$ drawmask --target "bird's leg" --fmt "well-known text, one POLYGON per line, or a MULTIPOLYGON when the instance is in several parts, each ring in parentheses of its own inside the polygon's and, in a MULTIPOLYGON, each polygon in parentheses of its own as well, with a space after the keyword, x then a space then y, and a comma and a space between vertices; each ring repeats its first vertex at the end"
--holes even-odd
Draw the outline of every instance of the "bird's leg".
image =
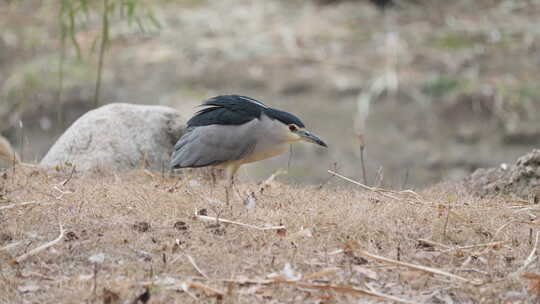
POLYGON ((232 165, 226 168, 228 169, 226 170, 227 174, 226 196, 226 204, 229 205, 230 198, 230 194, 232 191, 234 183, 234 176, 239 167, 238 165, 232 165))
POLYGON ((215 170, 218 170, 214 168, 211 168, 210 172, 212 188, 211 186, 211 195, 213 195, 215 189, 217 184, 217 182, 215 170))
POLYGON ((232 193, 234 182, 234 177, 232 177, 228 179, 227 184, 225 188, 226 190, 226 204, 229 205, 230 200, 230 196, 232 193))
POLYGON ((226 204, 229 205, 229 192, 230 184, 228 180, 227 183, 225 185, 225 190, 226 200, 226 204))
POLYGON ((213 168, 211 168, 210 173, 211 177, 212 187, 215 187, 216 185, 216 178, 215 169, 213 168))

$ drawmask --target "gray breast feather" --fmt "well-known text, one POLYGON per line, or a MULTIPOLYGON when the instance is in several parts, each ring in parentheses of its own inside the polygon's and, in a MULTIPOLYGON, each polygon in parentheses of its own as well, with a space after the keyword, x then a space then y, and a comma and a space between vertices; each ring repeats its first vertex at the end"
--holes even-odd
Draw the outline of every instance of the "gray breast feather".
POLYGON ((256 144, 256 137, 249 133, 249 126, 232 126, 212 125, 193 128, 181 137, 175 146, 175 150, 172 155, 170 165, 173 168, 201 167, 220 164, 241 159, 250 154, 253 150, 256 144))

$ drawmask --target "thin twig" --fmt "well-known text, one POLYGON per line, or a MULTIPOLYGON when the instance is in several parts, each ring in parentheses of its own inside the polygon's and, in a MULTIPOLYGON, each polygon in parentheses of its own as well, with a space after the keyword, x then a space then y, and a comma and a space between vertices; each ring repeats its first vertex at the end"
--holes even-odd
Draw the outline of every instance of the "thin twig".
POLYGON ((360 157, 362 174, 363 180, 366 185, 368 184, 366 171, 365 166, 364 157, 364 153, 365 147, 363 143, 363 139, 361 139, 362 142, 360 146, 360 157))
POLYGON ((190 285, 189 283, 183 282, 179 285, 179 286, 183 291, 196 301, 198 300, 197 296, 192 293, 189 291, 190 285))
POLYGON ((217 281, 229 283, 243 284, 241 285, 248 284, 252 284, 257 285, 255 284, 263 285, 267 285, 275 283, 275 280, 263 279, 254 279, 243 278, 239 279, 218 279, 217 281))
POLYGON ((10 209, 12 208, 25 206, 30 205, 39 204, 43 202, 32 201, 31 202, 27 202, 19 203, 12 204, 0 207, 0 210, 10 209))
POLYGON ((17 241, 12 243, 11 243, 5 246, 0 248, 0 252, 1 251, 9 250, 18 246, 24 243, 22 242, 24 241, 17 241))
POLYGON ((215 217, 200 215, 196 214, 195 217, 201 220, 208 221, 212 221, 224 223, 233 224, 241 226, 258 230, 276 230, 283 229, 286 227, 282 225, 278 226, 260 227, 248 224, 246 224, 229 220, 215 217))
POLYGON ((377 193, 388 198, 396 200, 400 200, 401 199, 397 197, 384 192, 386 192, 387 191, 373 187, 368 186, 339 174, 331 170, 327 170, 327 172, 333 175, 359 186, 366 190, 377 193))
POLYGON ((409 168, 406 168, 406 169, 403 182, 402 181, 401 189, 404 189, 406 186, 408 181, 409 175, 409 168))
POLYGON ((445 207, 447 212, 446 213, 445 221, 443 227, 443 237, 446 238, 447 238, 447 228, 449 220, 450 210, 451 207, 449 206, 447 206, 445 207))
MULTIPOLYGON (((183 291, 195 300, 199 301, 199 298, 194 294, 189 291, 189 289, 193 288, 198 289, 203 291, 209 296, 215 296, 222 297, 226 294, 225 293, 221 291, 216 289, 197 282, 182 281, 178 283, 180 284, 175 283, 173 286, 167 287, 165 288, 167 289, 171 289, 175 290, 180 289, 183 291)), ((206 276, 204 278, 208 279, 206 276)), ((196 278, 194 279, 198 279, 200 278, 196 278)))
POLYGON ((512 224, 517 222, 518 223, 521 221, 519 220, 512 220, 500 226, 496 231, 493 237, 493 238, 497 238, 500 232, 507 227, 512 224))
POLYGON ((430 267, 403 262, 373 254, 359 248, 354 248, 354 251, 366 257, 368 257, 378 261, 389 263, 421 271, 433 274, 437 274, 475 285, 480 285, 484 283, 474 280, 470 280, 466 278, 444 271, 439 269, 430 267))
POLYGON ((442 247, 446 249, 452 249, 452 247, 446 245, 441 243, 436 242, 431 240, 425 239, 418 239, 419 242, 422 242, 433 246, 437 246, 442 247))
POLYGON ((290 285, 294 285, 298 287, 310 289, 327 290, 331 290, 337 292, 352 294, 357 295, 364 295, 371 296, 387 300, 393 301, 397 303, 403 303, 407 304, 418 303, 416 302, 404 299, 381 293, 376 291, 372 291, 365 289, 357 288, 350 286, 332 285, 320 284, 316 284, 300 282, 294 282, 284 281, 281 283, 285 283, 290 285))
POLYGON ((50 247, 55 245, 59 242, 61 241, 64 236, 65 231, 62 225, 63 224, 59 224, 60 230, 59 236, 55 239, 36 248, 20 256, 13 260, 16 263, 20 263, 29 257, 38 253, 50 247))
POLYGON ((452 207, 469 206, 466 204, 461 205, 453 204, 451 205, 447 204, 435 203, 431 201, 426 200, 419 195, 415 192, 411 190, 395 191, 375 187, 371 187, 349 178, 335 172, 331 170, 327 170, 327 172, 334 176, 338 177, 359 186, 364 189, 378 194, 385 197, 395 200, 399 200, 407 203, 413 205, 421 205, 433 208, 438 208, 441 206, 452 206, 452 207), (414 195, 414 199, 410 198, 409 196, 401 198, 395 195, 410 195, 410 194, 414 195))
MULTIPOLYGON (((276 279, 272 280, 248 279, 240 279, 236 280, 232 279, 220 280, 226 282, 240 284, 256 284, 260 285, 281 284, 285 284, 307 289, 327 290, 356 295, 364 295, 371 296, 400 303, 412 304, 416 302, 381 293, 373 290, 370 290, 344 285, 316 284, 294 280, 286 280, 281 277, 277 277, 276 279)), ((319 272, 306 275, 301 279, 308 278, 316 278, 319 272)))
POLYGON ((98 267, 98 263, 94 263, 93 281, 93 290, 92 295, 93 293, 93 298, 96 299, 97 285, 98 267))
POLYGON ((454 247, 449 248, 448 250, 444 250, 444 252, 448 252, 458 250, 472 249, 476 248, 487 247, 492 247, 501 245, 509 243, 511 243, 512 242, 508 240, 506 241, 498 241, 486 243, 469 245, 454 247))
POLYGON ((540 231, 537 231, 533 248, 529 255, 524 262, 523 266, 517 271, 520 272, 524 270, 533 262, 536 257, 536 253, 540 235, 540 231))
POLYGON ((301 280, 312 280, 321 277, 335 274, 336 272, 340 270, 340 268, 336 267, 331 267, 329 268, 323 269, 323 270, 308 274, 302 276, 301 280))
POLYGON ((291 143, 289 146, 289 157, 287 163, 287 171, 291 170, 290 169, 291 162, 293 157, 293 146, 291 143))
POLYGON ((24 147, 25 149, 24 142, 25 135, 24 132, 24 125, 22 120, 19 120, 19 126, 21 130, 20 139, 20 153, 19 158, 20 156, 20 162, 23 162, 24 156, 24 147))
POLYGON ((475 249, 473 248, 490 247, 497 246, 506 244, 512 242, 507 240, 505 241, 497 241, 486 243, 468 245, 453 247, 427 239, 418 239, 419 242, 422 242, 433 246, 437 246, 445 249, 441 251, 443 252, 449 252, 458 250, 475 249))
POLYGON ((186 254, 185 255, 188 260, 197 271, 200 274, 205 278, 208 279, 208 276, 199 268, 194 259, 190 255, 186 254))
POLYGON ((384 168, 381 166, 380 166, 377 172, 376 181, 375 179, 375 184, 377 188, 381 188, 383 187, 384 175, 384 168))
POLYGON ((280 168, 269 176, 264 182, 262 182, 259 188, 259 192, 263 192, 267 186, 269 186, 273 181, 274 183, 275 178, 280 175, 286 174, 289 171, 284 170, 281 168, 280 168))
POLYGON ((200 283, 194 282, 189 283, 189 288, 196 288, 202 290, 206 293, 211 296, 216 296, 216 295, 220 296, 224 296, 226 294, 223 292, 218 290, 202 284, 200 283))
POLYGON ((68 177, 62 184, 62 186, 66 186, 67 184, 72 178, 75 171, 75 167, 77 166, 74 165, 73 164, 72 169, 69 176, 68 177))

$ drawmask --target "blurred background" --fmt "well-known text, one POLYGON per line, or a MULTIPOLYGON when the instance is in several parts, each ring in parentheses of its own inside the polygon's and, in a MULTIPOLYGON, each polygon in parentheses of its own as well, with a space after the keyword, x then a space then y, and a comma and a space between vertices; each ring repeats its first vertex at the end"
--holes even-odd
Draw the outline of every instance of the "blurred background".
POLYGON ((196 110, 194 106, 211 96, 233 93, 254 97, 272 106, 297 114, 311 130, 331 146, 326 150, 307 144, 294 144, 291 154, 243 167, 241 174, 245 180, 261 180, 280 168, 288 168, 289 173, 279 179, 301 184, 319 184, 328 181, 328 168, 369 183, 394 188, 427 186, 443 180, 459 180, 478 168, 510 163, 540 144, 540 25, 540 1, 524 0, 389 1, 273 0, 269 1, 227 0, 91 0, 0 0, 0 133, 10 140, 25 161, 39 161, 65 129, 81 115, 99 105, 112 102, 165 105, 178 109, 188 117, 196 110), (362 172, 360 152, 364 145, 365 179, 362 172))

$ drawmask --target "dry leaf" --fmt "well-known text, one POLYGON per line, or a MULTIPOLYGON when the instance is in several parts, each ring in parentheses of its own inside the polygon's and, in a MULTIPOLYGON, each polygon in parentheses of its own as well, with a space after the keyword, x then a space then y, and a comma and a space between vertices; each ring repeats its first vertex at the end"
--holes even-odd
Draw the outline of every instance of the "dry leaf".
POLYGON ((279 229, 277 229, 276 232, 280 237, 285 237, 287 234, 287 229, 283 228, 279 229))
POLYGON ((360 248, 359 243, 353 240, 350 240, 343 245, 343 249, 345 253, 350 253, 354 252, 360 248))
POLYGON ((120 298, 117 293, 114 292, 108 289, 104 288, 102 298, 103 296, 103 304, 115 304, 120 302, 120 298))
POLYGON ((523 274, 522 277, 528 280, 529 280, 528 292, 532 295, 539 296, 540 296, 540 275, 535 273, 528 272, 523 274))

